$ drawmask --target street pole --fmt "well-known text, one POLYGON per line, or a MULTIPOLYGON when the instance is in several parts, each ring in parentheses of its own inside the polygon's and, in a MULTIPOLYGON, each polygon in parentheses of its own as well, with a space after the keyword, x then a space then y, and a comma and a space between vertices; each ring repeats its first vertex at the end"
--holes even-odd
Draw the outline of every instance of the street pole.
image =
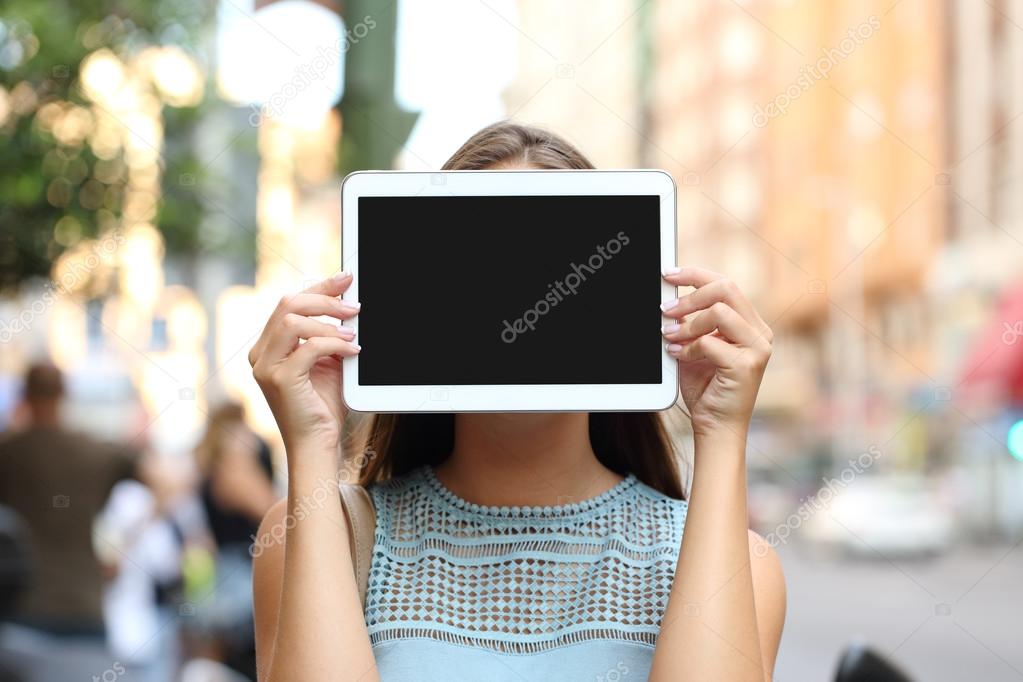
POLYGON ((405 111, 395 101, 396 34, 398 0, 346 0, 342 13, 348 34, 349 47, 345 62, 345 87, 343 97, 338 106, 342 117, 341 147, 339 157, 340 173, 344 175, 356 170, 391 168, 398 153, 403 147, 418 117, 418 113, 405 111), (360 23, 365 29, 355 31, 360 23))

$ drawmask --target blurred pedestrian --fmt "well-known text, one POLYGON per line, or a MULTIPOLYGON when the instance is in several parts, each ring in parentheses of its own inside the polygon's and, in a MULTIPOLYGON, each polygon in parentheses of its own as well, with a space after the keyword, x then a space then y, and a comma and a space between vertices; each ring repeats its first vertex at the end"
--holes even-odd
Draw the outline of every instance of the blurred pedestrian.
POLYGON ((278 498, 273 489, 273 470, 270 449, 246 424, 244 410, 240 404, 229 402, 218 407, 210 414, 206 432, 195 450, 196 458, 202 481, 200 491, 210 528, 218 548, 233 547, 247 547, 256 533, 262 516, 278 498))
POLYGON ((93 521, 106 502, 115 482, 136 476, 138 456, 130 447, 102 442, 63 426, 61 414, 65 393, 62 371, 48 363, 33 364, 26 373, 22 395, 27 424, 24 429, 0 436, 0 504, 6 505, 22 516, 29 530, 33 561, 32 582, 15 611, 15 621, 50 634, 104 637, 105 631, 102 613, 103 574, 93 547, 93 521))
POLYGON ((273 487, 273 468, 269 446, 247 426, 242 405, 227 402, 211 412, 205 434, 195 450, 196 462, 201 478, 199 493, 216 549, 216 555, 208 558, 197 555, 201 548, 193 547, 185 556, 185 578, 187 605, 195 614, 185 622, 194 663, 222 663, 250 677, 255 678, 250 546, 263 516, 278 498, 273 487))

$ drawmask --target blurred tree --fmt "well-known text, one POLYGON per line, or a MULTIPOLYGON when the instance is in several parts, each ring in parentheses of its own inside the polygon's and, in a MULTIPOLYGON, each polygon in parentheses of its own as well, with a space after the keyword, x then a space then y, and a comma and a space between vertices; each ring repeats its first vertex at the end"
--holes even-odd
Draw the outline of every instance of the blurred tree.
MULTIPOLYGON (((204 67, 203 30, 210 26, 215 10, 214 0, 74 0, 5 0, 0 15, 0 289, 13 287, 31 276, 49 276, 53 261, 66 249, 120 223, 130 161, 121 147, 98 143, 99 118, 115 119, 128 130, 133 126, 89 96, 81 81, 83 63, 91 55, 110 53, 125 63, 136 61, 148 46, 172 45, 181 48, 170 55, 204 67)), ((157 93, 163 117, 163 142, 157 162, 165 191, 155 220, 171 253, 192 253, 199 248, 197 229, 202 208, 194 193, 180 191, 179 177, 190 177, 195 184, 204 180, 190 140, 206 96, 190 101, 176 90, 173 76, 158 84, 162 64, 147 63, 150 90, 157 93)), ((150 102, 140 97, 140 108, 150 102)))

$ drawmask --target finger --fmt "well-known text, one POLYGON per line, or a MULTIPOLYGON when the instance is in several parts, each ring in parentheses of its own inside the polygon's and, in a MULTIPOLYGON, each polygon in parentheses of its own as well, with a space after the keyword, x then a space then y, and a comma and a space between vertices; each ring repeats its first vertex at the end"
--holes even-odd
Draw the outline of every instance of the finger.
POLYGON ((664 274, 664 279, 671 284, 678 286, 690 286, 699 288, 707 285, 716 280, 725 279, 725 275, 709 270, 697 267, 687 266, 666 271, 664 274))
POLYGON ((299 344, 301 339, 307 339, 317 336, 341 338, 348 341, 354 340, 355 332, 353 327, 333 325, 294 313, 287 313, 274 328, 268 339, 264 349, 265 361, 271 364, 275 364, 289 355, 299 344))
POLYGON ((667 353, 682 362, 694 362, 702 360, 707 360, 716 367, 729 367, 737 353, 736 348, 723 339, 712 335, 705 335, 688 344, 668 344, 667 353))
POLYGON ((324 315, 343 320, 349 319, 356 316, 361 306, 358 302, 345 301, 327 295, 307 293, 301 293, 293 296, 279 310, 279 316, 289 313, 294 313, 306 316, 324 315))
POLYGON ((305 289, 303 293, 327 295, 334 297, 339 296, 345 292, 350 286, 353 280, 351 272, 342 271, 332 276, 320 281, 305 289))
POLYGON ((723 302, 734 310, 750 323, 762 331, 766 325, 760 317, 756 310, 734 282, 726 278, 721 278, 710 282, 690 293, 672 301, 665 302, 662 307, 665 316, 678 319, 697 311, 705 309, 718 302, 723 302))
POLYGON ((759 332, 726 303, 716 302, 706 309, 684 319, 679 323, 668 324, 661 328, 668 342, 682 343, 691 341, 717 330, 728 341, 747 347, 753 346, 762 340, 759 332))
POLYGON ((293 376, 301 376, 309 372, 312 367, 319 359, 331 356, 347 357, 357 355, 362 348, 358 345, 340 338, 315 336, 300 345, 282 365, 293 376))
POLYGON ((339 291, 338 295, 351 284, 351 274, 337 280, 325 280, 299 294, 282 296, 259 337, 250 350, 248 357, 250 363, 253 367, 265 351, 268 341, 279 320, 288 313, 294 313, 302 315, 325 315, 347 320, 356 314, 361 306, 358 302, 342 301, 329 293, 313 293, 312 290, 317 288, 327 292, 339 291))

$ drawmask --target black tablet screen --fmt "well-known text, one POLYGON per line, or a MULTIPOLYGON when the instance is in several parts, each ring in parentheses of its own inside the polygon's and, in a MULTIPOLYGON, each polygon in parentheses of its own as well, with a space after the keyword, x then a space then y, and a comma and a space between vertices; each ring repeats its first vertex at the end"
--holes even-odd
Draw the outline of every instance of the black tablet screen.
POLYGON ((659 196, 571 196, 527 196, 359 197, 358 224, 360 377, 360 385, 655 384, 661 381, 659 196))

